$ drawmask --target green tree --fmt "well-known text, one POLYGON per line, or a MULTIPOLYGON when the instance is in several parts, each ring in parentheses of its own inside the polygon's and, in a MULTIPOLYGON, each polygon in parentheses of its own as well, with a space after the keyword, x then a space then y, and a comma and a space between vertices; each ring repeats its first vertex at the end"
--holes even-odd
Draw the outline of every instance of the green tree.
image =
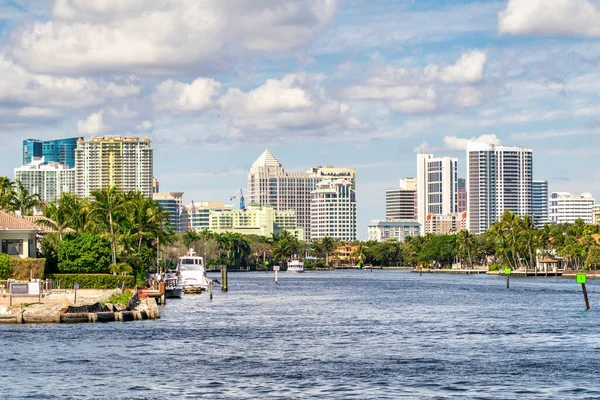
POLYGON ((600 246, 596 245, 593 245, 589 250, 584 266, 584 269, 589 270, 591 270, 600 269, 600 246))
POLYGON ((30 194, 23 184, 20 180, 15 180, 16 189, 11 192, 12 194, 8 202, 9 208, 10 210, 19 212, 21 216, 31 215, 33 208, 41 204, 40 198, 38 194, 30 194))
POLYGON ((0 209, 6 210, 10 209, 10 201, 13 197, 14 188, 14 184, 9 178, 4 176, 0 176, 0 209))
POLYGON ((75 234, 77 233, 68 233, 63 237, 58 246, 58 268, 61 273, 107 273, 111 264, 111 256, 110 245, 107 239, 95 234, 89 233, 75 234))
POLYGON ((99 234, 104 235, 108 232, 109 239, 112 258, 112 264, 117 264, 117 236, 119 232, 119 222, 123 220, 127 213, 127 203, 124 196, 115 186, 108 188, 93 190, 91 193, 95 200, 91 203, 90 213, 90 217, 94 225, 94 232, 99 234))

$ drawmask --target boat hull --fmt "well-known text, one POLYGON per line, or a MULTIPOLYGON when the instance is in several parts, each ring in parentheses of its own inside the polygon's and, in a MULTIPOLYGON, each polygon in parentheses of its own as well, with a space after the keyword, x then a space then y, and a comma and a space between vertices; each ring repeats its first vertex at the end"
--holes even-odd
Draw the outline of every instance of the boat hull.
POLYGON ((177 288, 166 288, 165 291, 165 297, 168 298, 182 298, 183 294, 183 288, 179 287, 175 287, 177 288))

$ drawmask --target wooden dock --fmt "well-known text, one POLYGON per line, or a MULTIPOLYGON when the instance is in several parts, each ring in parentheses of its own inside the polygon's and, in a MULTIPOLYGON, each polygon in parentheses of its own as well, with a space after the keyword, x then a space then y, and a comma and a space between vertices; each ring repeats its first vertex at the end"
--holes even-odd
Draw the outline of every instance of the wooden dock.
POLYGON ((484 274, 488 271, 477 269, 444 269, 414 268, 411 272, 421 273, 419 272, 428 273, 432 273, 453 274, 484 274))

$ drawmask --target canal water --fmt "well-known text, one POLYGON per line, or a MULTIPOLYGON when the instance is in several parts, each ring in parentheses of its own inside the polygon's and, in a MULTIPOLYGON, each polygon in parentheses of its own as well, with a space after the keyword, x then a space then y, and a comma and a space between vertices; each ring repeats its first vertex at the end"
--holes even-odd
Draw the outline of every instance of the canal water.
POLYGON ((309 272, 295 275, 279 273, 279 284, 275 286, 273 272, 230 273, 228 294, 216 289, 211 302, 206 293, 172 300, 161 310, 161 320, 103 324, 0 326, 0 388, 3 398, 99 398, 150 399, 183 398, 240 399, 336 398, 363 399, 431 398, 528 399, 600 398, 600 317, 600 282, 587 283, 592 309, 586 313, 580 287, 572 279, 511 279, 511 288, 507 291, 504 277, 419 274, 402 271, 346 271, 309 272))

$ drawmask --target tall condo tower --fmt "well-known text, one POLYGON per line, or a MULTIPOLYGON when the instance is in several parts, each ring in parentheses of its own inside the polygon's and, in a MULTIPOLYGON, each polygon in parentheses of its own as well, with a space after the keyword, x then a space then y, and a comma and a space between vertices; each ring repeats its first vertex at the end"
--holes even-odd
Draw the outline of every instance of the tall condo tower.
POLYGON ((425 223, 428 214, 441 214, 445 215, 457 212, 458 188, 457 159, 448 157, 434 158, 432 154, 417 154, 417 216, 418 220, 421 225, 421 234, 425 235, 425 223))
POLYGON ((548 180, 532 180, 532 214, 535 226, 539 228, 544 226, 543 225, 549 222, 549 203, 548 180))
POLYGON ((311 194, 311 238, 320 239, 326 237, 338 238, 344 241, 353 241, 357 239, 356 214, 356 196, 351 182, 343 179, 327 179, 318 183, 316 188, 311 194))
POLYGON ((87 141, 82 139, 78 140, 75 158, 76 177, 75 182, 76 194, 82 197, 89 197, 92 190, 115 186, 125 192, 133 190, 139 191, 146 197, 152 197, 153 159, 153 150, 150 145, 150 138, 141 139, 134 137, 106 136, 108 137, 95 137, 87 141))
POLYGON ((307 172, 286 172, 281 164, 267 148, 253 164, 248 175, 248 202, 263 205, 272 205, 276 211, 295 210, 298 226, 303 228, 306 239, 311 237, 311 193, 316 189, 319 182, 326 179, 343 179, 348 181, 353 189, 355 188, 355 170, 351 168, 334 168, 333 166, 315 167, 307 172))
POLYGON ((482 234, 506 211, 510 211, 519 216, 532 215, 532 178, 533 150, 524 148, 499 146, 488 144, 471 142, 467 147, 467 188, 468 198, 467 207, 469 231, 474 234, 482 234))

